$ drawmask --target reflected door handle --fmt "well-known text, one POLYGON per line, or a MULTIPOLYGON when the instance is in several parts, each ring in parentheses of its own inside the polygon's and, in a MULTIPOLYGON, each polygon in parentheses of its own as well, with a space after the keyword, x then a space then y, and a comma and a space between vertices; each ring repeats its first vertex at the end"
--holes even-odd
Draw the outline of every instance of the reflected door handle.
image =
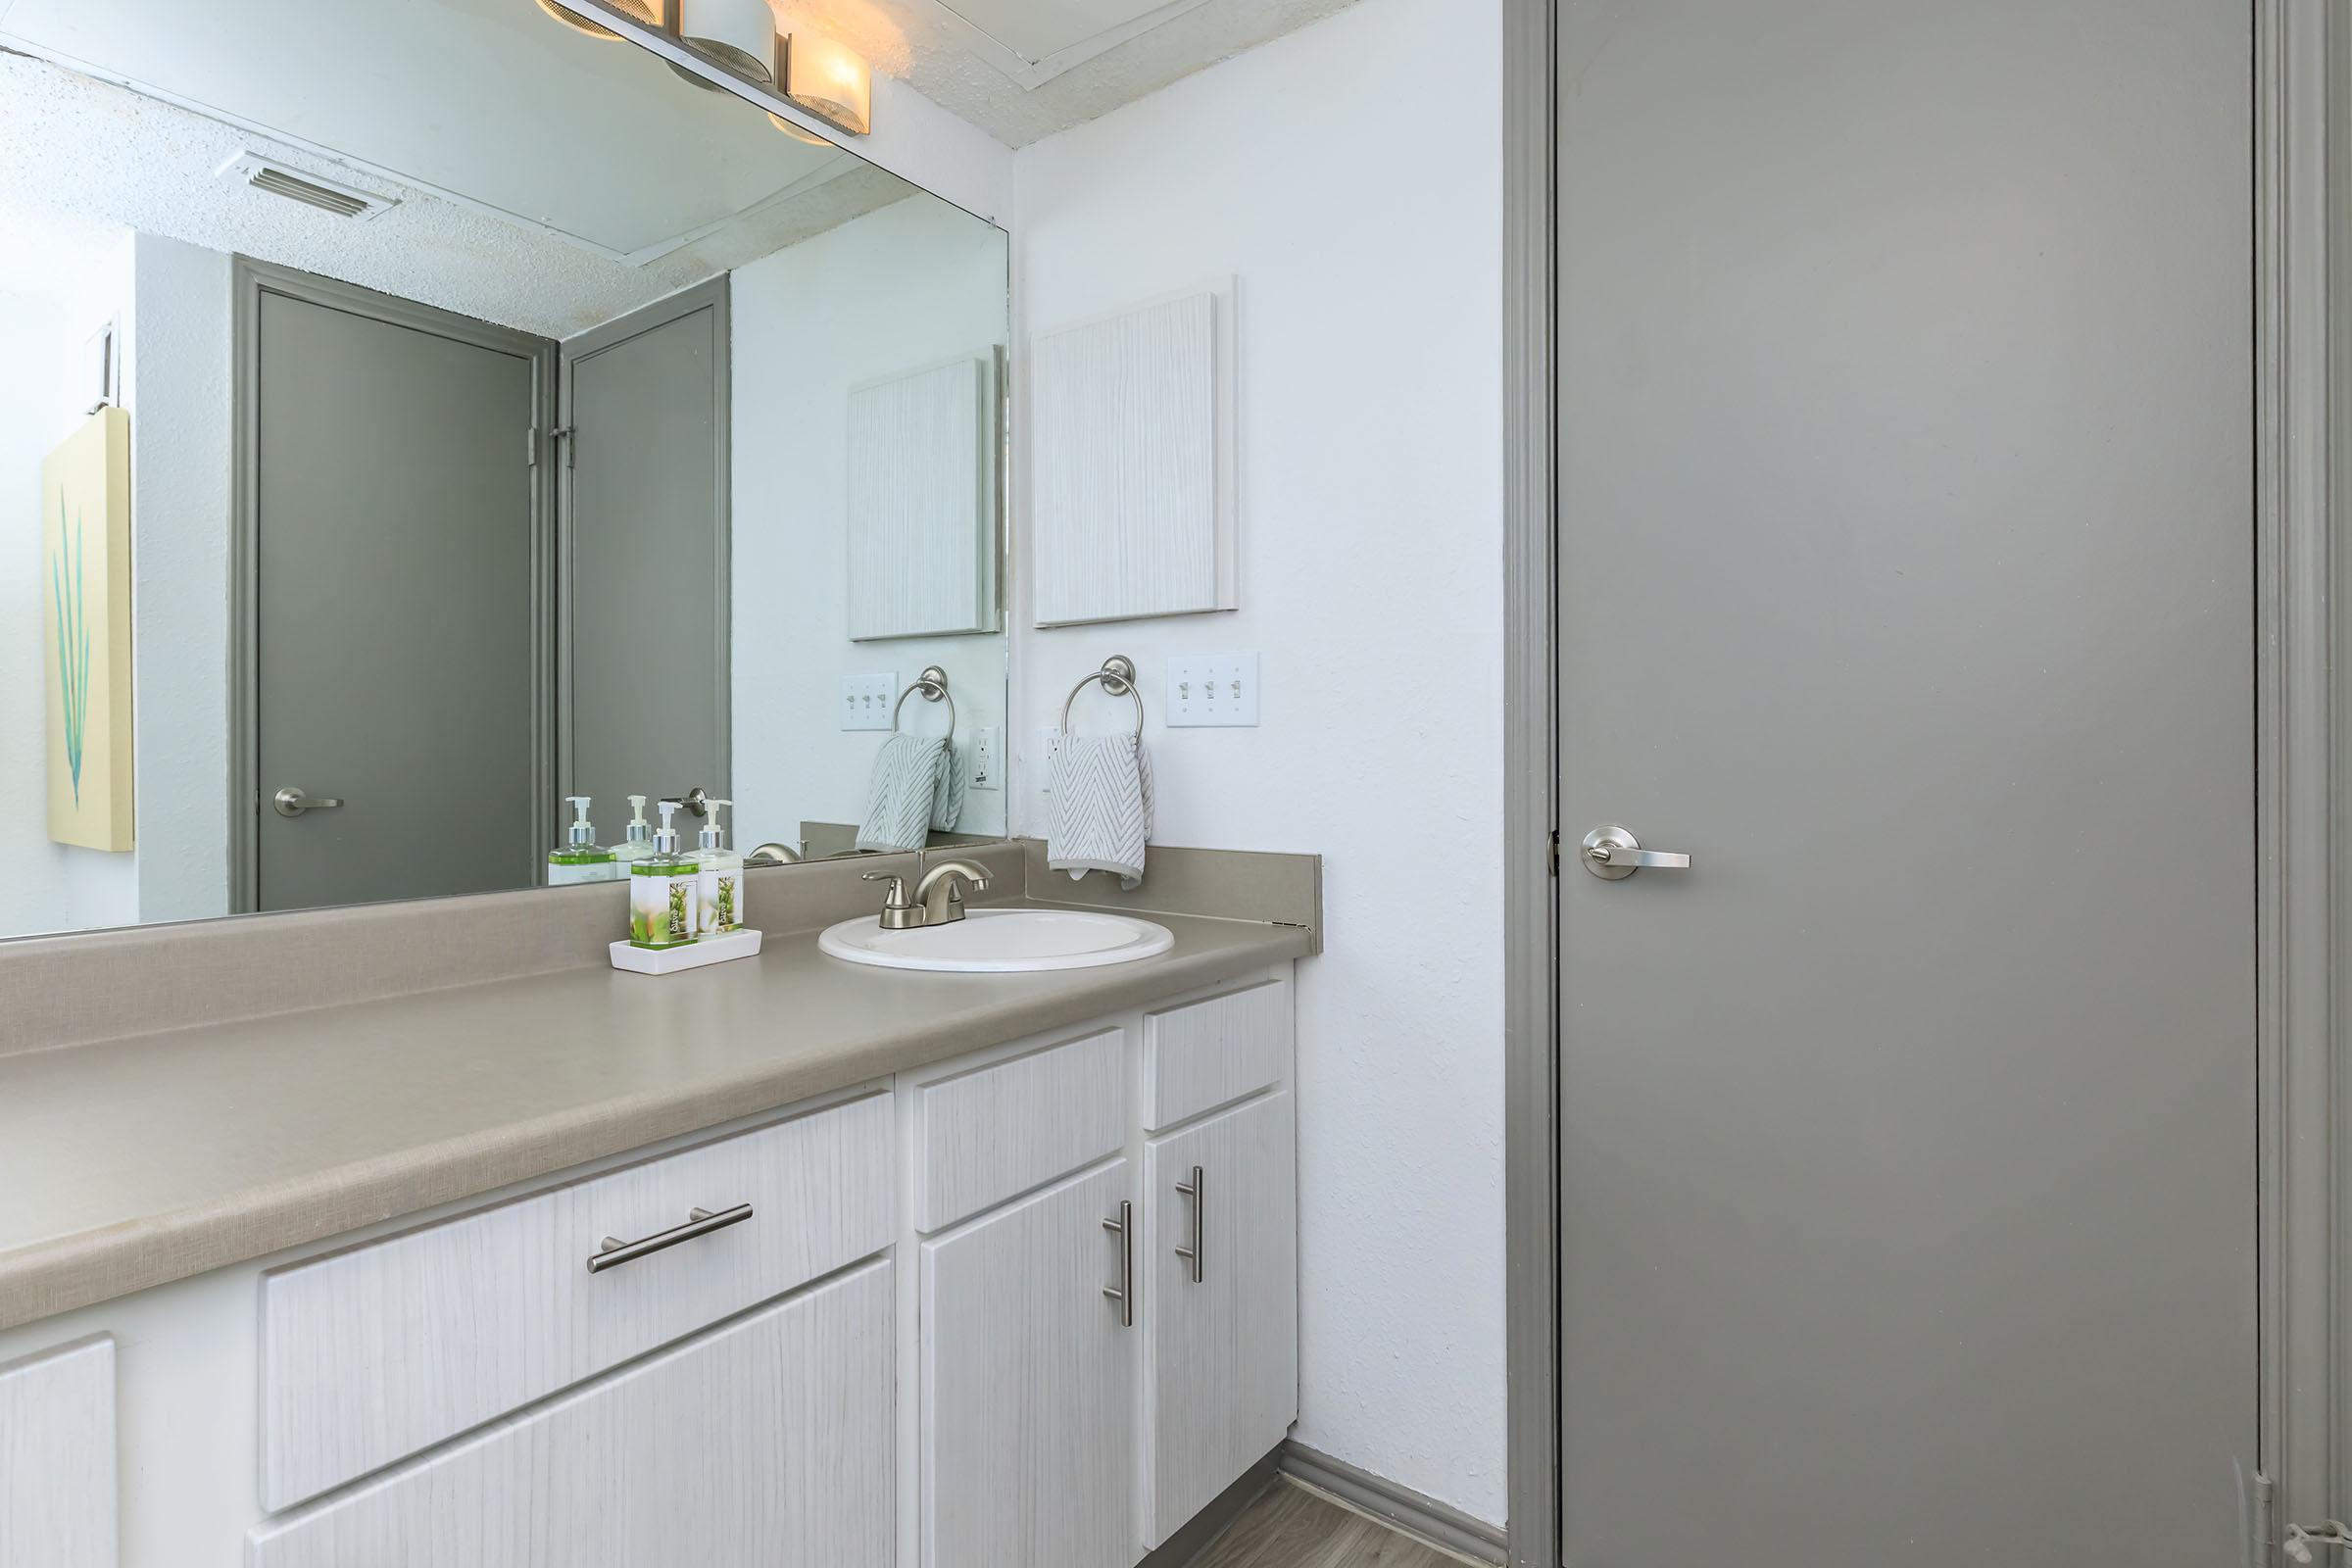
POLYGON ((274 808, 280 815, 291 818, 300 816, 309 810, 340 808, 345 804, 341 798, 310 798, 298 787, 286 787, 277 790, 272 798, 274 808))
POLYGON ((1603 879, 1616 880, 1631 876, 1639 869, 1683 870, 1691 868, 1692 859, 1690 854, 1642 849, 1633 834, 1624 827, 1611 824, 1592 830, 1582 841, 1582 859, 1587 870, 1603 879))

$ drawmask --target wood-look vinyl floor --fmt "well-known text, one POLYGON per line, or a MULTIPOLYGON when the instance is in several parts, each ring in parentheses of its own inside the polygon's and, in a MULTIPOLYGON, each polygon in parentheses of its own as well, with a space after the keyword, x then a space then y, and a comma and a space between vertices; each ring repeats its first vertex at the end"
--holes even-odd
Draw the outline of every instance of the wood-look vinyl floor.
POLYGON ((1197 1561, 1193 1568, 1459 1568, 1461 1560, 1405 1537, 1286 1480, 1278 1480, 1197 1561))

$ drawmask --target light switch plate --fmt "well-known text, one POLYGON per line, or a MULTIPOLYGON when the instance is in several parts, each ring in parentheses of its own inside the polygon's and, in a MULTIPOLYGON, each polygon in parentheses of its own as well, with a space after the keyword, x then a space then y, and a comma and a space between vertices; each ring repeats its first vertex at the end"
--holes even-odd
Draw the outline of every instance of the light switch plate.
POLYGON ((841 687, 840 725, 841 730, 887 730, 892 728, 892 710, 897 689, 895 672, 843 675, 841 687))
POLYGON ((971 768, 969 787, 976 791, 999 791, 1003 789, 1003 753, 1002 730, 994 726, 982 726, 973 731, 971 743, 971 768))
POLYGON ((1171 727, 1255 727, 1259 721, 1259 656, 1254 653, 1182 656, 1168 661, 1165 703, 1166 724, 1171 727))

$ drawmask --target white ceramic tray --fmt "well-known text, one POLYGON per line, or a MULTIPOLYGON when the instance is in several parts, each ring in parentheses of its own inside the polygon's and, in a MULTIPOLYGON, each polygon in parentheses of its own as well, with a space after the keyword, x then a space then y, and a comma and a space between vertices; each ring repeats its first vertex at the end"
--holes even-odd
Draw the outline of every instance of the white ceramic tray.
POLYGON ((757 955, 760 950, 762 933, 758 930, 741 930, 725 936, 702 938, 691 944, 665 949, 641 949, 624 940, 610 944, 611 962, 614 968, 631 972, 658 975, 673 973, 757 955))

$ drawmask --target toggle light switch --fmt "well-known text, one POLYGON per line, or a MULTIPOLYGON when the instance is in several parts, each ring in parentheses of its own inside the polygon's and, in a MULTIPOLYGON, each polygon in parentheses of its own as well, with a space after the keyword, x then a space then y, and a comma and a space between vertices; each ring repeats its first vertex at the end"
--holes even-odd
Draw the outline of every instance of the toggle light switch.
POLYGON ((1259 655, 1251 653, 1178 657, 1167 665, 1166 723, 1171 727, 1255 727, 1259 721, 1259 655))

